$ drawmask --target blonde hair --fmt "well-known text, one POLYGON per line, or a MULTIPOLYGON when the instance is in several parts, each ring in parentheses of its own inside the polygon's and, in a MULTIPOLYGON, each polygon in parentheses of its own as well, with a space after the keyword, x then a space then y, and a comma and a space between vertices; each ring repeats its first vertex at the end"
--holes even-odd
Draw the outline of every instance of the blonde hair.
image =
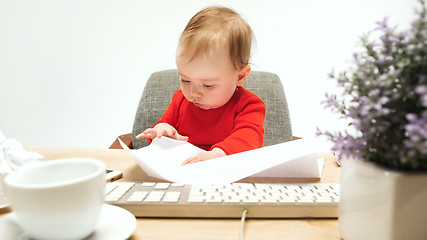
POLYGON ((236 70, 240 70, 245 66, 249 64, 249 60, 250 56, 253 39, 253 35, 252 30, 248 24, 234 11, 228 8, 222 7, 210 7, 200 11, 190 19, 187 25, 181 35, 179 43, 181 52, 177 54, 180 56, 187 56, 192 60, 202 52, 208 56, 211 51, 219 48, 220 47, 227 47, 230 59, 236 70))

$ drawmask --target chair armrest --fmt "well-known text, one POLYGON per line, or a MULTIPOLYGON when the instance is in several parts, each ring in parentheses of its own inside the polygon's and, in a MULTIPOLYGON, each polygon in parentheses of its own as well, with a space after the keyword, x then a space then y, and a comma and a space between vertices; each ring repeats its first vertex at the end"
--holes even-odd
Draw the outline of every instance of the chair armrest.
POLYGON ((121 135, 118 137, 116 139, 111 145, 109 148, 110 149, 123 149, 118 140, 119 139, 127 146, 132 149, 132 134, 130 133, 121 135))

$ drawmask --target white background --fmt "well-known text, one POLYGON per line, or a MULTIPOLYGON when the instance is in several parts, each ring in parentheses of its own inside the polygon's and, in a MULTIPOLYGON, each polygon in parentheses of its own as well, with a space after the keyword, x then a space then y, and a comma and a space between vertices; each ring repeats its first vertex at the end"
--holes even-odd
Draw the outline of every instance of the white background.
POLYGON ((257 41, 251 61, 253 69, 273 72, 279 75, 283 83, 291 114, 293 136, 312 137, 317 126, 329 129, 341 129, 345 126, 338 118, 320 105, 326 91, 334 91, 335 83, 326 78, 331 69, 343 69, 350 61, 360 36, 375 27, 375 22, 388 15, 392 24, 406 29, 414 17, 415 0, 307 0, 217 1, 183 0, 179 1, 135 0, 120 1, 116 0, 0 0, 0 128, 6 136, 16 138, 26 146, 55 146, 107 148, 118 135, 131 132, 136 108, 147 78, 152 72, 175 68, 175 50, 179 36, 189 19, 198 11, 207 6, 216 5, 231 7, 242 15, 252 27, 257 41))

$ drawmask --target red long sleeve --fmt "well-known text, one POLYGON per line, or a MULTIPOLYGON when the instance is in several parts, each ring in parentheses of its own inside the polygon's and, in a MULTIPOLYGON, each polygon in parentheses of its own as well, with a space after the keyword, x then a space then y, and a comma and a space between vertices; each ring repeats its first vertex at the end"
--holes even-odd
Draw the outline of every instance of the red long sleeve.
POLYGON ((165 122, 175 127, 180 134, 189 137, 189 142, 203 149, 208 150, 215 148, 220 148, 225 151, 228 155, 253 149, 263 147, 263 142, 265 110, 265 105, 260 98, 242 87, 238 87, 238 89, 227 104, 219 108, 208 110, 204 110, 194 106, 191 102, 187 101, 180 90, 176 90, 171 103, 162 117, 157 123, 165 122))

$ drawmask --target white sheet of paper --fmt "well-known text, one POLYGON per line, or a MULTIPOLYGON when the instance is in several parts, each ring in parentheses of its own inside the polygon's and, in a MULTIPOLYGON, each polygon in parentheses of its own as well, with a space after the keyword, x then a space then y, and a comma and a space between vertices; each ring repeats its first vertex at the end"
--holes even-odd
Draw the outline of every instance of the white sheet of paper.
POLYGON ((309 150, 314 149, 313 144, 310 140, 298 140, 270 146, 209 160, 181 166, 181 163, 188 158, 196 155, 204 150, 201 149, 187 142, 174 140, 166 137, 154 139, 152 143, 148 146, 137 150, 132 150, 120 141, 123 148, 130 153, 140 166, 149 176, 174 182, 193 184, 225 184, 237 181, 243 178, 251 176, 258 177, 282 177, 305 178, 320 178, 323 170, 323 161, 316 158, 316 153, 309 150))

